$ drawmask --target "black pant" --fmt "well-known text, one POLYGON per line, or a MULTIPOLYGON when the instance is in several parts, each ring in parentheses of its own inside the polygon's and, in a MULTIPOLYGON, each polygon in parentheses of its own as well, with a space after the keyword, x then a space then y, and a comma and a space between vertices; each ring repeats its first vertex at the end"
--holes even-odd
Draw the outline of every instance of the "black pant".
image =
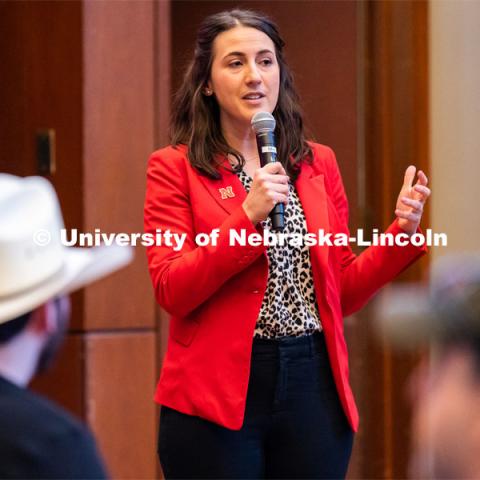
POLYGON ((301 337, 288 337, 277 340, 264 340, 254 339, 251 370, 247 397, 245 420, 241 430, 234 431, 197 417, 184 414, 162 405, 160 419, 160 429, 158 451, 165 478, 293 478, 336 479, 345 477, 353 443, 353 433, 342 410, 335 387, 327 354, 323 332, 312 335, 301 337))

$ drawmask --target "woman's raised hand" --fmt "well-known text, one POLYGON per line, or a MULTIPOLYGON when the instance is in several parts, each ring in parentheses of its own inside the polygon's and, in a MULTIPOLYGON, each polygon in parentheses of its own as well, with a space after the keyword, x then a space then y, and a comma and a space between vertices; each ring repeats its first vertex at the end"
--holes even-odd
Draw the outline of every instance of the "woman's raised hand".
POLYGON ((413 182, 415 178, 416 166, 409 166, 406 170, 403 184, 397 199, 395 214, 397 216, 399 225, 404 231, 410 235, 415 234, 421 219, 424 205, 431 192, 427 186, 428 180, 423 171, 419 170, 417 176, 417 182, 413 186, 413 182))
POLYGON ((255 224, 266 219, 268 215, 277 203, 288 203, 288 195, 289 189, 288 184, 289 178, 280 162, 274 162, 256 170, 254 174, 251 188, 242 206, 249 219, 255 224))

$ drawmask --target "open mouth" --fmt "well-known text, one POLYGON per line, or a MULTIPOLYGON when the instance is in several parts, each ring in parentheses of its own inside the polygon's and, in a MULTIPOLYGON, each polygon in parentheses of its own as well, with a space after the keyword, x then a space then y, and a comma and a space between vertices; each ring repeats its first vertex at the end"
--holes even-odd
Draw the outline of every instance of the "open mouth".
POLYGON ((258 100, 265 97, 266 96, 262 93, 260 92, 256 92, 254 93, 250 93, 242 97, 243 99, 248 100, 258 100))

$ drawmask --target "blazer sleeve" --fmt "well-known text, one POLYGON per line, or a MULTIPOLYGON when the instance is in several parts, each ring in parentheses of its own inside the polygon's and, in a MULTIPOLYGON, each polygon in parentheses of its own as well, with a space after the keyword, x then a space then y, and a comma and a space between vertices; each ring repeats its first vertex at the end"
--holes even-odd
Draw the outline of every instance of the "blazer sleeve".
MULTIPOLYGON (((371 297, 383 286, 392 280, 427 251, 426 246, 414 246, 410 242, 405 246, 394 245, 390 246, 370 246, 357 256, 352 251, 350 246, 335 247, 340 249, 340 295, 343 315, 347 316, 357 311, 364 306, 371 297)), ((328 148, 329 154, 326 160, 326 167, 330 188, 330 192, 340 224, 340 232, 347 234, 350 239, 350 233, 348 227, 348 202, 334 152, 328 148)), ((387 229, 385 233, 393 234, 404 233, 396 219, 387 229)))
POLYGON ((219 234, 217 244, 199 247, 195 242, 195 232, 189 193, 189 178, 185 159, 182 154, 170 147, 153 153, 149 159, 147 171, 147 184, 144 211, 144 222, 145 232, 153 235, 166 232, 185 234, 187 238, 179 252, 166 245, 154 245, 147 248, 148 265, 157 301, 168 313, 178 317, 186 316, 208 299, 230 278, 244 269, 258 258, 265 250, 265 246, 229 246, 229 229, 245 229, 247 236, 251 233, 258 233, 241 206, 233 212, 218 226, 219 234))

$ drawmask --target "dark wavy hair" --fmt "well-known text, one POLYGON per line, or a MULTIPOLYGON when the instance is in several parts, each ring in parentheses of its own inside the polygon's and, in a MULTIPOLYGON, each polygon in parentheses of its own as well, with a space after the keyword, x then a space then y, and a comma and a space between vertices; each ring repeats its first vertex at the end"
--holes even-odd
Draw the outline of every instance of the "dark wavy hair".
POLYGON ((216 36, 239 25, 254 28, 263 32, 273 41, 280 72, 280 84, 278 101, 273 114, 276 120, 276 134, 278 156, 288 175, 295 179, 298 173, 300 162, 305 158, 311 162, 312 151, 306 140, 299 100, 293 84, 293 77, 284 59, 283 48, 285 44, 280 35, 276 24, 264 14, 244 9, 234 9, 208 16, 203 22, 198 30, 193 60, 189 64, 180 87, 175 96, 172 108, 170 139, 172 145, 184 144, 188 146, 188 157, 191 165, 210 178, 220 178, 219 165, 215 160, 215 155, 232 155, 238 160, 238 169, 242 169, 245 163, 242 154, 228 145, 222 133, 220 122, 220 110, 215 96, 204 96, 203 91, 210 77, 213 55, 213 44, 216 36))

